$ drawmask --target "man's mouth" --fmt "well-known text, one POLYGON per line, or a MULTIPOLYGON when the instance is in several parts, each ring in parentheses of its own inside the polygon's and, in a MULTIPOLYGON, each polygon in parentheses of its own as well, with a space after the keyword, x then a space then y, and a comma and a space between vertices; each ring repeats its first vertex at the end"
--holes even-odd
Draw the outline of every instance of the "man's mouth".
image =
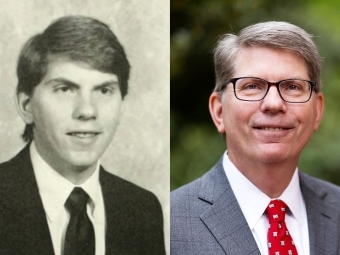
POLYGON ((256 127, 256 129, 264 130, 269 131, 278 131, 287 130, 290 128, 275 127, 256 127))
POLYGON ((67 133, 67 135, 74 136, 80 138, 90 138, 95 136, 99 134, 98 132, 69 132, 71 133, 67 133))

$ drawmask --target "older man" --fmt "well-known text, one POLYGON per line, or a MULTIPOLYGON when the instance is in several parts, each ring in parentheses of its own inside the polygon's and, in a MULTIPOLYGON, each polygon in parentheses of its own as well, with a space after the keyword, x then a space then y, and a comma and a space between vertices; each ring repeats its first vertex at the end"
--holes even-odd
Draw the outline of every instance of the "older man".
POLYGON ((320 76, 321 64, 319 53, 310 35, 297 26, 284 22, 266 22, 250 26, 242 30, 238 36, 230 34, 225 35, 218 43, 214 54, 216 78, 215 91, 210 95, 209 108, 214 124, 225 139, 228 149, 214 167, 202 177, 172 192, 171 197, 171 255, 182 254, 228 254, 232 255, 259 254, 269 255, 284 254, 340 254, 339 242, 340 189, 334 185, 311 177, 299 171, 297 167, 300 154, 314 132, 318 129, 324 109, 324 98, 322 93, 320 76))

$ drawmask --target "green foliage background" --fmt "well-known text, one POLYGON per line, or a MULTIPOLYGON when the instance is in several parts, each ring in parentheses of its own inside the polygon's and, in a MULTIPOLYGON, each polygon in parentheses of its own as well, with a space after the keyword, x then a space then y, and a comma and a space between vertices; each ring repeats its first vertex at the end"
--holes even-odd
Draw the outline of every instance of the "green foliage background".
POLYGON ((243 28, 254 23, 271 20, 291 22, 301 27, 314 36, 323 60, 322 82, 325 99, 325 111, 320 129, 314 135, 302 153, 299 164, 299 169, 312 175, 340 185, 340 58, 340 1, 332 0, 240 0, 171 0, 170 38, 171 38, 171 129, 171 190, 191 181, 208 171, 215 163, 225 150, 225 144, 212 123, 208 110, 208 98, 214 86, 214 78, 212 50, 220 35, 231 32, 236 33, 243 28))

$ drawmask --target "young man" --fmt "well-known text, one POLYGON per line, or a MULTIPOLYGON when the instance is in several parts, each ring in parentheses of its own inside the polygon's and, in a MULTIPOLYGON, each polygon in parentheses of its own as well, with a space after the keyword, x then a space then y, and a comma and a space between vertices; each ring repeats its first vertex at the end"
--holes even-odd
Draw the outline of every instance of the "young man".
POLYGON ((297 168, 300 153, 320 124, 324 107, 324 98, 322 93, 320 76, 321 64, 320 56, 312 39, 303 29, 285 22, 266 22, 250 26, 242 30, 238 36, 230 34, 225 35, 219 42, 215 50, 215 59, 216 87, 209 100, 209 108, 214 123, 218 131, 224 136, 228 149, 214 167, 201 178, 174 191, 171 195, 171 254, 215 254, 252 255, 297 254, 339 254, 340 192, 339 187, 311 177, 301 172, 297 168))
POLYGON ((86 254, 165 254, 162 210, 156 197, 150 192, 105 171, 99 163, 99 159, 112 140, 119 118, 124 97, 127 93, 130 67, 123 48, 108 26, 97 20, 81 16, 68 16, 56 20, 42 33, 34 36, 24 46, 19 57, 17 72, 18 77, 17 98, 18 109, 26 125, 23 137, 29 144, 11 160, 0 165, 0 254, 61 254, 65 255, 86 254))

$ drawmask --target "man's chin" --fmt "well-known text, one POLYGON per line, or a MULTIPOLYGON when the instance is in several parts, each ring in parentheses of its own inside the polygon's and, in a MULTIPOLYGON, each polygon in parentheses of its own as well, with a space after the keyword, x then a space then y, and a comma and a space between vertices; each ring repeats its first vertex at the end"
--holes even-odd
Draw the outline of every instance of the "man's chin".
POLYGON ((71 166, 78 171, 85 171, 90 168, 96 167, 100 157, 100 155, 91 153, 77 153, 76 155, 72 155, 69 159, 68 162, 70 166, 71 166))
POLYGON ((288 156, 286 152, 288 151, 286 147, 284 145, 280 144, 268 144, 260 146, 256 153, 259 160, 264 163, 278 163, 287 160, 288 156))

